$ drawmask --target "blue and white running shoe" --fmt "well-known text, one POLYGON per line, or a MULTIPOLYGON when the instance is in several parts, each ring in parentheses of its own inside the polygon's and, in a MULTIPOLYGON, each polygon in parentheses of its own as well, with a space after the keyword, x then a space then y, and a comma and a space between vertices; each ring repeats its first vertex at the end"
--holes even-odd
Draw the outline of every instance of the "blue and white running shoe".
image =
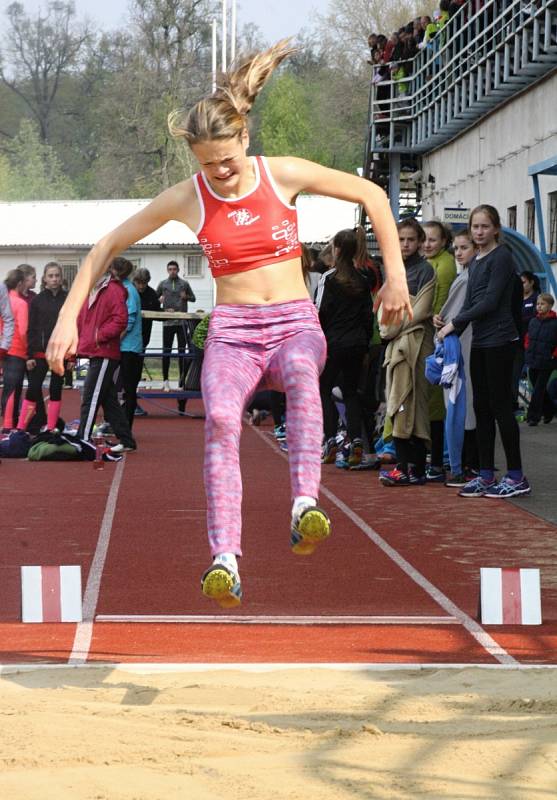
POLYGON ((528 481, 525 476, 520 480, 514 480, 508 476, 504 476, 501 480, 493 485, 485 493, 485 497, 508 498, 520 495, 531 494, 531 488, 528 481))
POLYGON ((488 481, 484 480, 480 475, 465 484, 459 492, 458 495, 464 497, 482 497, 486 495, 487 491, 496 486, 496 480, 488 481))

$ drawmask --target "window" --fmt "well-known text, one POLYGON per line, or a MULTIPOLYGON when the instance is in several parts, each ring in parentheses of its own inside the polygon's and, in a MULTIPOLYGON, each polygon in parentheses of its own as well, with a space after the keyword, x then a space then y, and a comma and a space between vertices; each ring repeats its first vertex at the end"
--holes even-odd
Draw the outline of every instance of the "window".
POLYGON ((553 254, 557 254, 557 191, 549 193, 549 248, 549 253, 553 254))
POLYGON ((73 262, 69 262, 59 261, 62 269, 63 282, 66 284, 68 289, 70 288, 76 276, 78 269, 77 263, 73 262))
POLYGON ((203 257, 200 255, 189 255, 185 257, 185 272, 188 277, 202 277, 203 271, 203 257))
POLYGON ((530 199, 525 202, 525 235, 530 241, 535 242, 535 210, 534 199, 530 199))
POLYGON ((507 227, 516 231, 517 227, 517 205, 507 208, 507 227))

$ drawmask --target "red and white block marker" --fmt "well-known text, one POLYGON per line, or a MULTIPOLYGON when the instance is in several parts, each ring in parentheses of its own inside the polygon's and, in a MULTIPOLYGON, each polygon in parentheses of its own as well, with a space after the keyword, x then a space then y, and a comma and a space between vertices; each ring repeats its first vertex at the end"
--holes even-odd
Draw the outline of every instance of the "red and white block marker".
POLYGON ((22 622, 27 623, 60 622, 82 622, 81 566, 21 566, 22 599, 22 622))
POLYGON ((542 625, 541 605, 540 569, 498 568, 480 568, 480 594, 481 620, 482 624, 497 625, 542 625))

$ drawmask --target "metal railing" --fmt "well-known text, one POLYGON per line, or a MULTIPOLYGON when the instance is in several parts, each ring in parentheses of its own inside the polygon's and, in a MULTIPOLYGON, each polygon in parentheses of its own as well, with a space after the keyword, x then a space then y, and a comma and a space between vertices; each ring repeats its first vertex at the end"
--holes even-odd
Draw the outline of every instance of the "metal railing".
POLYGON ((475 3, 466 4, 406 67, 411 74, 372 85, 370 92, 370 131, 366 151, 380 151, 424 153, 444 143, 475 122, 502 102, 557 67, 557 0, 541 0, 528 4, 520 0, 486 0, 478 11, 471 13, 475 3))

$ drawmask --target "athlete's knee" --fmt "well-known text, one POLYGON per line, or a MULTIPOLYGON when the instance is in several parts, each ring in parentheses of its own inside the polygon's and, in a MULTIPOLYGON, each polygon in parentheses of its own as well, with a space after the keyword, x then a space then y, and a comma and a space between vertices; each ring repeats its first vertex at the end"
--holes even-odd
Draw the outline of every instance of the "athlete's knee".
POLYGON ((233 409, 224 404, 212 405, 205 409, 205 425, 210 437, 214 439, 223 440, 232 436, 240 436, 241 420, 237 419, 237 414, 233 413, 233 409))

